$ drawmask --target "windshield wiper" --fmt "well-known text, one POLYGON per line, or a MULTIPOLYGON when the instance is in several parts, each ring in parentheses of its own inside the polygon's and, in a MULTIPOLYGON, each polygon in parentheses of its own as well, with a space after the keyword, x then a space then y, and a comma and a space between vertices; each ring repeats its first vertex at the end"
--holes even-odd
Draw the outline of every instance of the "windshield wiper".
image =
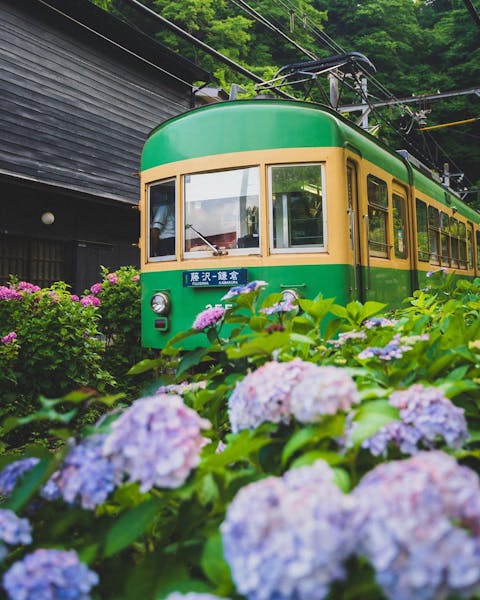
POLYGON ((226 255, 229 253, 224 249, 222 249, 210 243, 208 239, 203 235, 194 227, 190 224, 186 224, 185 227, 187 229, 192 229, 212 250, 214 255, 217 256, 222 255, 226 255))

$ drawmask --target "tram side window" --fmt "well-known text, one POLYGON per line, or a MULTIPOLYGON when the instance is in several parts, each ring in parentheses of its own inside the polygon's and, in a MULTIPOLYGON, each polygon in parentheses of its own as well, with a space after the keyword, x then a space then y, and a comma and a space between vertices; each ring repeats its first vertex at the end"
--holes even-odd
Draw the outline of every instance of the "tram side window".
POLYGON ((324 245, 324 236, 322 180, 322 168, 320 164, 299 164, 293 165, 272 166, 269 170, 271 201, 271 242, 273 250, 288 249, 315 250, 324 245))
POLYGON ((185 253, 202 252, 213 252, 217 249, 232 251, 239 249, 247 249, 251 252, 259 253, 259 199, 260 179, 258 166, 220 171, 184 175, 185 229, 185 253))
POLYGON ((417 198, 416 203, 417 236, 418 254, 418 260, 424 262, 428 262, 430 257, 429 256, 428 228, 427 211, 427 204, 417 198))
POLYGON ((430 260, 431 264, 440 265, 440 218, 439 211, 431 206, 428 206, 428 234, 429 240, 430 260))
POLYGON ((368 227, 369 231, 368 240, 369 252, 371 256, 389 258, 388 231, 388 190, 386 182, 370 174, 367 179, 368 213, 368 227))
POLYGON ((404 198, 396 194, 393 194, 393 216, 394 238, 394 250, 396 258, 406 258, 407 256, 406 223, 405 212, 405 205, 404 198))
POLYGON ((155 183, 150 185, 148 189, 148 196, 150 220, 149 245, 149 258, 158 257, 165 259, 170 259, 175 258, 175 180, 171 179, 164 181, 155 183))

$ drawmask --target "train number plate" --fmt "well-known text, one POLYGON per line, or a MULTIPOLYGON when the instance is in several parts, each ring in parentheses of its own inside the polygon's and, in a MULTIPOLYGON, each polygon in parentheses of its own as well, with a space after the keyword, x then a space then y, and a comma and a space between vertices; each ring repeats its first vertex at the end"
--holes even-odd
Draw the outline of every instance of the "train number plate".
POLYGON ((243 285, 247 283, 247 269, 241 268, 237 269, 224 269, 202 270, 183 271, 183 287, 210 287, 243 285))

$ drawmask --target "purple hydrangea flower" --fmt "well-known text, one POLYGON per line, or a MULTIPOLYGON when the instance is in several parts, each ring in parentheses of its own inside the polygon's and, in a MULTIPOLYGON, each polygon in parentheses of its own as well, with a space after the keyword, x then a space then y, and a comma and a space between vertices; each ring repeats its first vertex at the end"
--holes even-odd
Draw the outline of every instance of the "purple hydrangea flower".
POLYGON ((98 306, 102 303, 101 302, 99 298, 93 295, 86 295, 80 300, 80 304, 83 306, 98 306))
POLYGON ((274 305, 270 306, 260 309, 260 312, 268 315, 293 311, 291 310, 296 310, 297 306, 294 302, 293 298, 287 297, 286 299, 276 303, 274 305))
POLYGON ((333 473, 327 464, 318 460, 314 465, 289 471, 282 477, 272 477, 247 485, 240 490, 228 508, 221 530, 225 557, 230 566, 237 590, 251 600, 320 600, 328 594, 330 583, 345 577, 343 562, 353 551, 356 541, 348 524, 349 517, 352 507, 351 499, 340 491, 333 481, 333 473))
POLYGON ((457 464, 453 458, 440 451, 422 452, 407 460, 382 463, 366 474, 353 493, 357 505, 350 524, 358 533, 358 554, 366 557, 375 569, 377 580, 384 590, 387 597, 396 600, 434 600, 454 595, 469 596, 480 585, 480 482, 475 472, 457 464))
POLYGON ((416 384, 405 390, 396 392, 390 396, 389 403, 399 409, 400 421, 393 421, 387 424, 374 435, 363 442, 362 446, 369 449, 373 455, 380 455, 386 452, 388 444, 392 441, 404 454, 415 454, 421 445, 428 448, 433 448, 438 438, 443 438, 448 446, 454 448, 461 448, 468 437, 467 422, 465 418, 463 409, 454 405, 439 389, 416 384))
POLYGON ((382 327, 390 327, 395 325, 399 321, 382 317, 375 317, 367 320, 363 322, 363 326, 367 329, 382 327))
POLYGON ((334 340, 329 340, 329 343, 337 347, 341 347, 350 340, 354 340, 357 339, 362 340, 366 339, 367 335, 364 331, 359 331, 353 330, 351 331, 345 332, 338 334, 338 339, 334 340))
POLYGON ((72 294, 70 297, 71 301, 74 302, 79 302, 80 300, 79 296, 75 294, 72 294))
POLYGON ((346 412, 355 404, 361 400, 355 383, 351 377, 344 369, 332 366, 322 366, 313 365, 298 384, 293 388, 291 396, 291 411, 298 421, 305 423, 314 422, 321 419, 323 415, 332 415, 342 411, 346 412))
POLYGON ((364 359, 377 357, 381 360, 386 361, 402 358, 404 352, 412 349, 412 347, 408 345, 400 343, 400 334, 396 334, 390 342, 385 347, 371 347, 367 348, 358 354, 358 359, 364 359))
POLYGON ((244 379, 237 383, 229 399, 228 405, 229 409, 229 417, 232 430, 235 433, 244 429, 252 429, 264 422, 283 423, 289 423, 291 416, 291 410, 290 401, 292 390, 310 370, 316 369, 316 365, 297 358, 289 362, 282 363, 274 361, 266 363, 255 371, 248 373, 244 379))
POLYGON ((222 298, 224 300, 232 298, 240 294, 244 294, 257 291, 259 289, 268 285, 268 283, 264 281, 260 280, 255 280, 245 285, 232 287, 222 298))
POLYGON ((106 434, 96 434, 83 439, 79 444, 72 446, 65 458, 59 470, 53 474, 42 489, 41 494, 46 500, 52 500, 63 498, 69 505, 78 501, 84 509, 92 509, 105 502, 108 496, 115 486, 115 480, 113 466, 103 455, 103 450, 106 434))
POLYGON ((173 592, 167 596, 165 600, 230 600, 227 598, 221 598, 217 596, 207 593, 203 593, 191 592, 187 593, 173 592))
POLYGON ((25 545, 30 544, 32 540, 31 535, 31 527, 28 519, 20 518, 12 511, 7 509, 0 509, 0 561, 4 558, 7 553, 7 549, 5 548, 4 544, 12 545, 19 544, 25 545))
POLYGON ((8 334, 1 338, 1 343, 4 343, 2 344, 7 345, 11 343, 16 339, 17 339, 17 335, 16 332, 12 331, 13 332, 9 332, 8 334))
POLYGON ((117 481, 121 481, 126 474, 130 481, 139 481, 142 493, 150 490, 153 486, 175 488, 183 484, 191 471, 199 462, 200 451, 207 441, 201 434, 201 430, 210 427, 209 421, 203 419, 193 410, 187 407, 180 396, 169 394, 161 394, 136 400, 112 425, 112 430, 105 441, 104 448, 104 455, 110 458, 115 470, 117 481))
POLYGON ((92 294, 97 295, 102 291, 102 284, 97 282, 90 287, 90 290, 92 294))
POLYGON ((190 382, 185 381, 179 384, 173 384, 163 385, 158 388, 155 393, 158 394, 176 394, 181 396, 185 393, 189 392, 193 392, 201 389, 205 389, 207 385, 207 381, 205 380, 195 382, 190 382))
POLYGON ((90 589, 97 584, 99 580, 98 575, 84 564, 80 562, 75 551, 66 551, 51 549, 37 549, 32 553, 28 554, 20 561, 13 564, 3 577, 3 585, 10 600, 90 600, 90 589))
POLYGON ((438 269, 433 271, 429 271, 426 273, 426 277, 429 278, 430 278, 437 273, 441 273, 441 274, 445 275, 449 272, 448 271, 446 267, 441 267, 438 269))
POLYGON ((204 310, 197 315, 193 323, 192 328, 196 330, 203 330, 216 324, 223 319, 226 309, 223 307, 216 306, 204 310))
POLYGON ((7 465, 0 473, 0 494, 4 496, 10 495, 13 491, 18 481, 25 473, 33 468, 39 463, 39 459, 35 457, 30 457, 13 462, 7 465))

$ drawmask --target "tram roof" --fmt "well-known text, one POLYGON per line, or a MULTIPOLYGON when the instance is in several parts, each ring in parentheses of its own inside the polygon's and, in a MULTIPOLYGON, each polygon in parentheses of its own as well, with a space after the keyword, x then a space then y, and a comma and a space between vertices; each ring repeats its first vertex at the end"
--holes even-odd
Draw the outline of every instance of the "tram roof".
POLYGON ((255 99, 223 102, 200 107, 178 115, 162 123, 151 132, 143 148, 141 163, 141 170, 182 160, 228 153, 285 148, 302 148, 319 146, 348 148, 370 162, 379 165, 400 181, 409 183, 409 171, 413 173, 415 184, 421 191, 457 209, 461 214, 478 222, 479 214, 465 205, 456 195, 416 169, 413 165, 408 165, 406 159, 328 107, 309 102, 275 99, 255 99))

